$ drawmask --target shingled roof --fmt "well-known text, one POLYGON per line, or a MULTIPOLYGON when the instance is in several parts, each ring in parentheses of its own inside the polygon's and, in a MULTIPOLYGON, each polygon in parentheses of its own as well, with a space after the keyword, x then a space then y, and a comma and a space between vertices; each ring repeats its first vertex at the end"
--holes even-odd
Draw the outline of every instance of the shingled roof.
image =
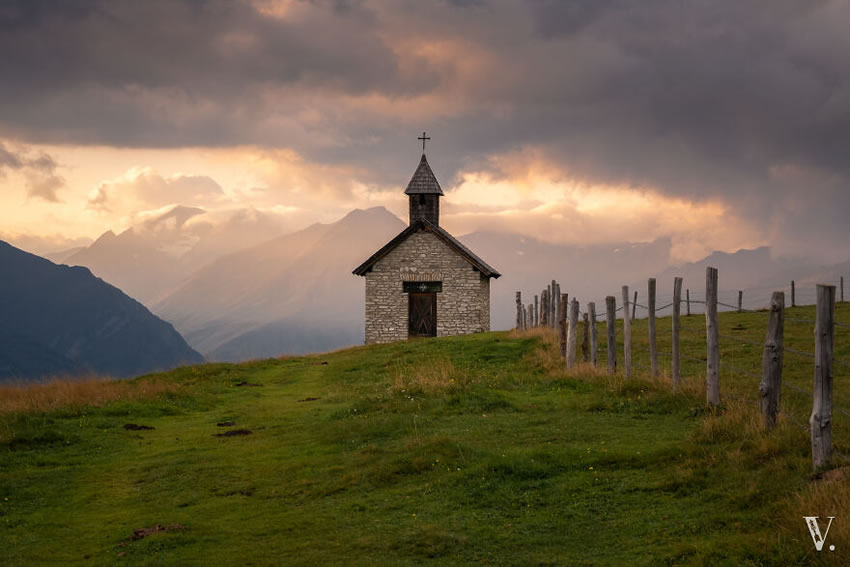
POLYGON ((436 178, 427 161, 425 154, 423 152, 419 165, 413 175, 405 191, 406 195, 419 194, 429 194, 444 195, 440 186, 436 178))
MULTIPOLYGON (((497 278, 502 275, 478 257, 449 233, 440 227, 420 218, 400 233, 351 273, 357 275, 364 276, 377 262, 388 254, 397 246, 415 232, 422 231, 433 233, 467 261, 477 270, 487 277, 497 278)), ((423 162, 427 165, 423 156, 423 162)))

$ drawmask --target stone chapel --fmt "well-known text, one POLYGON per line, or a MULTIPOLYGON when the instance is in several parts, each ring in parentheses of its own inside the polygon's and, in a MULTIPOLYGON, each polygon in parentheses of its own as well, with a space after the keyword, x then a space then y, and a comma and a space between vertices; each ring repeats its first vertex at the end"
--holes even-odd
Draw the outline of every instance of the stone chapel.
POLYGON ((443 192, 426 158, 423 145, 421 160, 405 191, 409 198, 409 226, 352 272, 365 278, 365 340, 366 344, 383 343, 417 337, 450 336, 490 330, 490 279, 501 277, 498 272, 478 257, 439 225, 439 200, 443 192))

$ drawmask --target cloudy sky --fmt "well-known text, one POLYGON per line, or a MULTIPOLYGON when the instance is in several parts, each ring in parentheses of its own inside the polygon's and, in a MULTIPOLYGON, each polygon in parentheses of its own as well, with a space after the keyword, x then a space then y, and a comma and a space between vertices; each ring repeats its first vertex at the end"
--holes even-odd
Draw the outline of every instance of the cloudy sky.
POLYGON ((476 230, 513 231, 556 242, 595 243, 673 237, 673 260, 693 260, 715 249, 730 251, 767 244, 782 254, 815 256, 836 261, 850 259, 850 36, 850 2, 843 0, 700 1, 696 0, 450 1, 132 0, 0 1, 0 211, 0 237, 44 248, 64 246, 126 227, 175 203, 222 212, 248 207, 276 215, 291 228, 338 218, 352 208, 383 205, 403 217, 407 213, 402 192, 420 157, 419 133, 429 132, 428 157, 445 191, 442 224, 457 235, 476 230))

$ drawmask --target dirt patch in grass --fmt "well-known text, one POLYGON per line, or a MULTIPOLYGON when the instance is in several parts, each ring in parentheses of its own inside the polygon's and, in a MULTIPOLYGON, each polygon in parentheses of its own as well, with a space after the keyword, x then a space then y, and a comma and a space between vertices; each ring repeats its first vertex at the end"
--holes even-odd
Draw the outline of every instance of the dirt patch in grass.
POLYGON ((168 525, 156 524, 154 526, 147 528, 139 528, 134 530, 130 538, 130 541, 136 541, 155 534, 178 531, 184 531, 188 528, 180 524, 172 524, 168 525))
POLYGON ((134 423, 128 423, 123 426, 123 429, 131 431, 153 430, 156 429, 152 426, 143 425, 139 425, 134 423))
POLYGON ((255 383, 251 383, 246 381, 242 381, 240 382, 235 384, 236 387, 259 387, 262 385, 255 383))
POLYGON ((224 421, 216 424, 217 427, 231 427, 235 425, 235 421, 224 421))
POLYGON ((247 429, 237 429, 235 430, 230 430, 223 433, 214 434, 214 436, 219 437, 224 437, 243 436, 252 434, 252 431, 247 429))

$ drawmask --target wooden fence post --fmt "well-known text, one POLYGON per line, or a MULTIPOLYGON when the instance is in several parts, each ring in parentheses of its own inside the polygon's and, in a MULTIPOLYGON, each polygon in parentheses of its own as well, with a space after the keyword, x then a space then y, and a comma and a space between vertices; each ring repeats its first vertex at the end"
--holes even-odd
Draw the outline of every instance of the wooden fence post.
POLYGON ((686 289, 686 316, 691 316, 691 307, 690 300, 689 289, 690 288, 686 289))
POLYGON ((706 393, 707 403, 712 406, 720 405, 719 380, 719 343, 717 313, 718 272, 716 268, 706 267, 706 295, 705 304, 706 326, 707 352, 706 387, 706 393))
POLYGON ((815 472, 829 464, 832 456, 833 372, 835 286, 818 284, 817 289, 816 319, 815 330, 815 361, 813 407, 810 419, 813 466, 815 472))
POLYGON ((582 317, 583 325, 583 338, 581 346, 582 354, 582 359, 586 364, 589 360, 589 320, 588 313, 584 313, 582 317))
POLYGON ((792 307, 796 307, 795 282, 793 279, 791 282, 791 305, 792 307))
POLYGON ((738 297, 737 310, 738 313, 742 312, 742 301, 743 291, 739 289, 738 293, 738 297))
POLYGON ((539 300, 538 295, 534 294, 534 317, 533 324, 535 327, 538 326, 539 322, 539 300))
POLYGON ((568 369, 574 367, 576 360, 577 336, 579 331, 578 326, 579 305, 577 300, 573 299, 570 303, 569 314, 569 325, 567 343, 566 364, 568 369))
POLYGON ((624 306, 624 362, 625 376, 627 379, 631 377, 631 323, 629 316, 629 290, 628 286, 623 286, 622 291, 624 306))
POLYGON ((553 298, 554 302, 553 307, 553 328, 557 330, 557 327, 560 320, 560 300, 561 296, 560 293, 559 286, 553 279, 553 298))
POLYGON ((547 290, 545 289, 541 291, 540 319, 540 326, 547 326, 547 310, 548 312, 547 303, 547 290))
POLYGON ((656 279, 651 277, 648 281, 648 298, 647 296, 649 346, 650 352, 651 372, 653 376, 659 376, 658 363, 658 359, 656 337, 656 279))
POLYGON ((636 290, 634 293, 634 298, 632 302, 632 307, 631 320, 634 321, 636 316, 636 309, 638 296, 638 292, 636 290))
POLYGON ((553 279, 552 286, 552 310, 551 325, 554 330, 557 330, 557 326, 559 314, 558 313, 558 308, 560 300, 560 296, 557 285, 553 279))
POLYGON ((566 307, 567 298, 566 294, 561 294, 559 304, 559 315, 558 328, 560 351, 562 357, 566 357, 566 323, 567 305, 566 307))
POLYGON ((517 290, 516 295, 516 329, 522 330, 523 326, 522 303, 521 296, 521 292, 517 290))
POLYGON ((556 285, 556 281, 553 279, 550 284, 551 286, 552 294, 550 297, 550 314, 549 323, 551 328, 555 329, 557 324, 557 304, 559 301, 559 296, 556 285))
POLYGON ((612 296, 606 296, 606 312, 607 349, 607 360, 608 374, 613 375, 616 371, 616 299, 612 296))
POLYGON ((775 427, 780 409, 782 367, 783 363, 784 313, 784 292, 776 291, 772 294, 768 328, 763 352, 762 369, 762 376, 759 388, 761 411, 765 428, 770 429, 775 427))
MULTIPOLYGON (((556 283, 557 296, 556 297, 556 309, 555 307, 556 315, 556 323, 560 322, 562 317, 561 312, 561 299, 562 295, 560 285, 559 283, 556 283)), ((566 320, 566 313, 563 320, 566 320)))
POLYGON ((590 347, 590 351, 591 361, 594 367, 597 367, 598 358, 597 353, 598 355, 597 335, 595 302, 589 302, 587 306, 591 326, 590 347))
POLYGON ((680 322, 682 277, 674 277, 673 305, 672 326, 672 378, 674 390, 678 390, 680 383, 680 322))

